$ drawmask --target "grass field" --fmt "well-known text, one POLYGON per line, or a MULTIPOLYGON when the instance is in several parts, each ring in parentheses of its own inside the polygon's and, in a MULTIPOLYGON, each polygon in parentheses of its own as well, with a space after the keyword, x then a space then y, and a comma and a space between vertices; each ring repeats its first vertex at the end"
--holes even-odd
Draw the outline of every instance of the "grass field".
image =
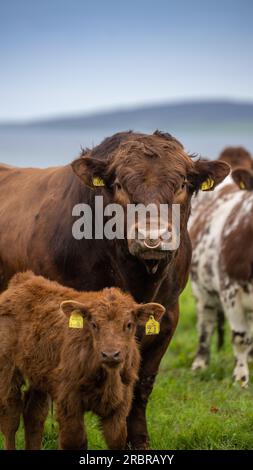
MULTIPOLYGON (((226 331, 226 338, 224 350, 217 354, 215 337, 213 342, 211 364, 208 371, 196 374, 190 372, 190 366, 195 352, 197 341, 195 311, 194 301, 191 292, 189 285, 181 297, 181 315, 178 328, 167 353, 163 359, 158 377, 149 404, 147 415, 151 440, 152 449, 253 449, 253 389, 252 380, 247 390, 243 390, 238 386, 232 383, 232 371, 234 363, 230 341, 230 332, 226 331)), ((89 414, 86 418, 89 444, 89 449, 105 449, 106 447, 99 431, 96 417, 89 414)), ((45 432, 43 445, 45 449, 57 449, 57 434, 56 425, 48 418, 45 432)), ((17 448, 23 448, 23 430, 21 425, 17 438, 17 448)), ((0 446, 2 449, 3 443, 1 436, 0 446)))

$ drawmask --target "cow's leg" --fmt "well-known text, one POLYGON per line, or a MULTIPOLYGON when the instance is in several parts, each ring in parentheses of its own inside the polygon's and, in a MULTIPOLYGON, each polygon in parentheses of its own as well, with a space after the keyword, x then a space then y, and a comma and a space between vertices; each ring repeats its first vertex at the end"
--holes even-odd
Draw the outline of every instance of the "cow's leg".
POLYGON ((87 449, 87 439, 85 430, 84 426, 83 409, 82 409, 79 396, 70 399, 74 401, 68 410, 67 400, 61 402, 57 404, 57 419, 59 426, 59 440, 60 448, 64 450, 78 450, 87 449))
POLYGON ((247 315, 243 308, 241 294, 241 289, 234 288, 231 286, 230 290, 224 294, 224 307, 226 314, 232 333, 232 340, 235 359, 235 367, 233 373, 234 380, 241 383, 242 387, 246 387, 248 383, 249 378, 248 359, 248 355, 252 346, 252 337, 249 325, 247 319, 247 315))
POLYGON ((248 355, 248 363, 252 363, 253 361, 253 311, 248 311, 247 314, 247 322, 249 326, 251 336, 252 340, 252 341, 248 355))
POLYGON ((0 401, 0 428, 4 436, 5 449, 10 450, 15 450, 15 437, 19 426, 21 413, 22 413, 22 403, 21 392, 19 388, 13 387, 10 391, 9 395, 7 399, 4 403, 0 401))
POLYGON ((126 448, 127 433, 127 429, 126 418, 116 413, 116 414, 111 417, 112 418, 104 419, 101 421, 104 436, 109 449, 114 450, 122 450, 126 448))
POLYGON ((214 328, 217 322, 217 310, 213 303, 207 298, 197 300, 198 331, 199 333, 199 343, 197 352, 194 360, 192 366, 192 370, 204 370, 208 365, 210 358, 210 351, 211 339, 213 334, 214 328))
POLYGON ((28 391, 25 392, 24 399, 24 407, 23 414, 25 433, 25 446, 26 450, 37 450, 41 448, 42 438, 44 428, 44 424, 48 414, 50 400, 48 394, 44 392, 35 389, 31 387, 28 391))
POLYGON ((139 374, 139 378, 134 391, 134 398, 131 410, 127 419, 127 432, 128 430, 127 441, 129 447, 136 449, 148 449, 149 443, 148 433, 146 419, 146 409, 148 400, 152 390, 161 360, 167 349, 176 327, 178 319, 178 306, 176 306, 174 310, 169 313, 164 315, 162 322, 160 335, 153 336, 151 341, 146 337, 147 342, 145 346, 145 339, 142 349, 142 361, 139 374))

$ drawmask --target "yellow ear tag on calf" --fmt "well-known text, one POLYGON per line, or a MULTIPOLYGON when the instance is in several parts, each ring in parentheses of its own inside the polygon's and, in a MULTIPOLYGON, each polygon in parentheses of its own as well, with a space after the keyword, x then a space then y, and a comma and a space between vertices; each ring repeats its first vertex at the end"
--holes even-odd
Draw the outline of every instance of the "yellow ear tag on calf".
POLYGON ((200 187, 201 190, 203 191, 207 191, 212 189, 215 183, 213 179, 208 179, 202 183, 200 187))
POLYGON ((105 186, 104 180, 102 178, 95 176, 94 178, 93 176, 92 182, 94 187, 100 187, 105 186))
POLYGON ((159 334, 160 330, 160 323, 157 321, 155 319, 153 315, 150 315, 149 319, 146 323, 145 327, 145 331, 146 335, 154 335, 159 334))
POLYGON ((79 310, 74 310, 71 314, 69 318, 69 328, 77 328, 82 329, 84 324, 84 320, 82 315, 81 314, 79 310))
POLYGON ((246 187, 243 181, 240 181, 239 186, 241 190, 247 189, 246 188, 246 187))

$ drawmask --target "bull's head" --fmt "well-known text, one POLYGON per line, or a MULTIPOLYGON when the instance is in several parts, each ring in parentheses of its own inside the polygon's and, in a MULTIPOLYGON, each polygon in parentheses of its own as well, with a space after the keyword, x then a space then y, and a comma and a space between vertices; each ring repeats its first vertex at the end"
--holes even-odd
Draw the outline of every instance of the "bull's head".
POLYGON ((229 174, 229 167, 226 163, 219 161, 194 161, 184 150, 183 146, 175 139, 168 134, 163 134, 157 131, 153 135, 131 134, 117 145, 105 158, 99 159, 95 158, 96 152, 90 153, 85 153, 83 157, 74 161, 72 165, 74 171, 85 185, 92 187, 94 178, 100 178, 105 186, 101 189, 108 202, 120 203, 126 212, 129 204, 140 205, 146 207, 151 204, 158 208, 158 224, 159 230, 154 231, 152 217, 147 213, 145 223, 141 220, 133 221, 132 226, 125 231, 128 250, 131 254, 141 260, 146 266, 148 272, 155 273, 160 261, 166 259, 169 263, 173 258, 176 252, 165 249, 168 238, 168 234, 172 234, 172 205, 176 204, 180 206, 180 233, 181 239, 187 229, 187 222, 190 212, 190 202, 192 194, 200 189, 212 190, 229 174), (160 209, 161 204, 169 206, 166 221, 162 220, 160 209))

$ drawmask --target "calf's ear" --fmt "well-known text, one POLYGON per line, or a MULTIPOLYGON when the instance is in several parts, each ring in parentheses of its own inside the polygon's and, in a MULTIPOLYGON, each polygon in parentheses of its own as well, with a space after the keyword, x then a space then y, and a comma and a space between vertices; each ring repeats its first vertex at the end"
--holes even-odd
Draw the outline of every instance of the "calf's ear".
POLYGON ((69 318, 73 312, 75 312, 80 314, 87 319, 90 319, 91 315, 90 314, 89 309, 85 304, 75 301, 72 300, 69 300, 61 302, 60 306, 60 310, 69 318))
POLYGON ((137 306, 136 310, 135 311, 135 316, 137 323, 141 324, 145 324, 151 315, 152 316, 156 319, 154 320, 160 321, 165 312, 165 309, 161 304, 152 302, 152 303, 141 304, 137 306))
POLYGON ((231 175, 234 181, 240 189, 245 190, 253 190, 253 172, 244 168, 238 168, 233 171, 231 175))
POLYGON ((199 161, 194 163, 194 167, 188 176, 188 179, 194 191, 202 190, 203 191, 210 191, 214 189, 217 185, 223 181, 226 176, 230 173, 230 166, 226 162, 220 161, 199 161))
POLYGON ((74 172, 85 185, 91 188, 107 186, 109 185, 109 176, 107 173, 107 162, 90 157, 81 157, 81 158, 74 160, 71 165, 74 172))

